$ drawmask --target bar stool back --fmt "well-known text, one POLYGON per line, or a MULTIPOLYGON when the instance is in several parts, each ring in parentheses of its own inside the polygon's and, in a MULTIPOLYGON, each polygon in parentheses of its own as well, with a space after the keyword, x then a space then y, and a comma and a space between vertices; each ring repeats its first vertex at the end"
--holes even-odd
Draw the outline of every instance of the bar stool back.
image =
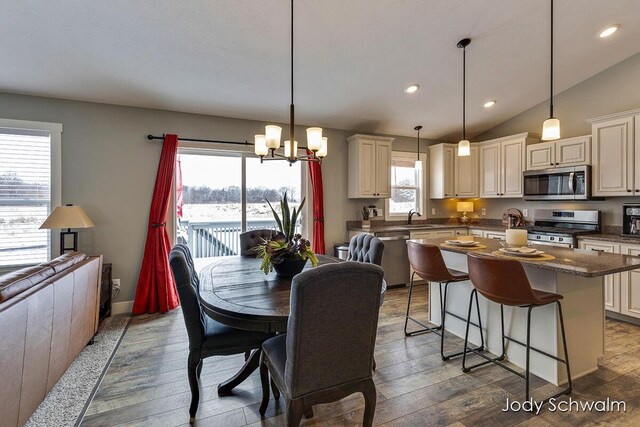
MULTIPOLYGON (((444 342, 445 318, 447 314, 466 322, 468 319, 446 310, 447 293, 449 284, 469 280, 469 274, 447 268, 440 249, 437 245, 407 241, 407 246, 409 262, 414 271, 411 276, 404 329, 405 336, 410 336, 422 333, 432 332, 440 335, 441 358, 446 360, 460 355, 464 352, 458 352, 446 355, 444 353, 444 342), (431 327, 410 316, 410 309, 415 275, 424 280, 439 283, 440 289, 441 326, 431 327), (407 327, 409 319, 424 328, 409 332, 407 327)), ((484 342, 478 305, 477 307, 478 323, 470 323, 480 328, 481 346, 474 350, 483 351, 484 342)))
POLYGON ((564 394, 570 394, 572 390, 572 383, 561 303, 563 296, 559 294, 536 290, 532 288, 522 264, 515 260, 501 259, 468 252, 467 257, 470 279, 474 287, 470 297, 469 308, 470 315, 474 297, 478 306, 478 293, 494 303, 500 304, 502 333, 502 354, 495 359, 467 347, 469 324, 468 322, 465 337, 465 350, 473 352, 487 360, 469 367, 466 366, 466 351, 463 355, 463 372, 468 372, 472 369, 490 363, 496 364, 525 379, 526 400, 530 399, 530 354, 531 350, 565 364, 568 381, 568 386, 563 390, 541 401, 546 401, 564 394), (551 304, 556 303, 560 322, 564 355, 563 359, 531 346, 531 313, 533 308, 551 304), (527 308, 526 344, 505 334, 504 319, 504 305, 509 306, 527 308), (526 347, 526 365, 524 375, 501 363, 505 356, 505 341, 510 341, 526 347))

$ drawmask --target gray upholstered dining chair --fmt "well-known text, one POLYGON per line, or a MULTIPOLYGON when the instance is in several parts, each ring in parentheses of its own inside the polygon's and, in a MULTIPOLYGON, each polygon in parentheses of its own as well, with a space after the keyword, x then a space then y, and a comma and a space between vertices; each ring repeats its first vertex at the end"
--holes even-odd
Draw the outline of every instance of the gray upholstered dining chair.
POLYGON ((347 261, 352 261, 370 263, 377 265, 381 265, 384 248, 384 243, 379 239, 369 234, 362 233, 354 236, 350 239, 347 261))
POLYGON ((170 265, 175 279, 189 341, 189 351, 187 369, 192 398, 189 411, 191 419, 195 418, 199 401, 199 381, 203 359, 213 356, 220 356, 240 354, 258 349, 265 340, 274 336, 273 334, 240 330, 226 326, 208 317, 201 309, 198 293, 199 281, 189 249, 184 245, 175 245, 169 256, 170 265))
POLYGON ((272 236, 276 234, 276 231, 267 229, 260 229, 256 230, 251 230, 240 234, 240 256, 251 256, 255 257, 256 253, 254 248, 259 244, 263 243, 264 240, 269 240, 272 236))
POLYGON ((269 399, 269 373, 286 401, 287 426, 298 426, 304 412, 313 405, 335 401, 357 392, 362 393, 365 399, 364 426, 372 425, 376 403, 376 391, 372 376, 372 367, 384 271, 378 266, 364 263, 346 262, 324 265, 297 275, 292 279, 290 311, 287 332, 263 342, 260 369, 263 392, 260 414, 265 415, 269 399))

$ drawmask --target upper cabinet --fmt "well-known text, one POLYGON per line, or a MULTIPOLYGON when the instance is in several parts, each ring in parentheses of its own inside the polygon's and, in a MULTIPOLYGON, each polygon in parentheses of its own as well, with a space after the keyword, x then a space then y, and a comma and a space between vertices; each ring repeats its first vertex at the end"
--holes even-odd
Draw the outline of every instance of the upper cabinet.
POLYGON ((455 166, 454 167, 455 172, 454 175, 454 196, 464 198, 475 198, 479 196, 479 189, 478 180, 479 172, 478 165, 479 167, 478 147, 472 146, 470 156, 458 157, 456 151, 454 151, 455 166))
POLYGON ((527 133, 510 136, 483 142, 478 144, 479 152, 479 167, 480 181, 479 198, 521 198, 523 194, 522 174, 526 169, 526 151, 530 144, 536 144, 540 140, 527 133))
POLYGON ((591 163, 591 135, 581 136, 582 137, 571 138, 528 145, 526 149, 526 169, 529 170, 569 166, 583 165, 591 163))
POLYGON ((440 199, 454 197, 455 166, 456 148, 455 144, 438 144, 429 146, 429 156, 430 190, 429 194, 431 199, 440 199))
POLYGON ((394 138, 364 135, 357 134, 347 138, 349 146, 348 177, 348 198, 386 198, 391 196, 391 162, 392 142, 394 138))
POLYGON ((592 126, 592 195, 601 197, 614 196, 627 196, 640 195, 640 132, 635 131, 640 128, 640 109, 630 111, 588 120, 592 126))

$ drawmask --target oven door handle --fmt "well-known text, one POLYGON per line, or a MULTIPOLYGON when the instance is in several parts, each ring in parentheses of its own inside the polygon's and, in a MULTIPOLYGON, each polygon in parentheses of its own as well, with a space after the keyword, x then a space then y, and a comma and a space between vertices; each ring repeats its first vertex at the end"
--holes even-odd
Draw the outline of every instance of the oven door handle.
POLYGON ((571 194, 575 195, 575 172, 570 172, 569 177, 569 190, 571 194))

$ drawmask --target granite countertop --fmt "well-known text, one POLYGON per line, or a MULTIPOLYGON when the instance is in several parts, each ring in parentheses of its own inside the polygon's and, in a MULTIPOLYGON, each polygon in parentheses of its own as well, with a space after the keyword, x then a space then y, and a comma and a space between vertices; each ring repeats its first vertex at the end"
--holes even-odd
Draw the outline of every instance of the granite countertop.
POLYGON ((579 235, 578 240, 596 240, 613 242, 620 243, 624 243, 635 244, 640 245, 640 237, 624 236, 617 234, 604 234, 591 234, 580 236, 579 235))
MULTIPOLYGON (((606 275, 640 268, 640 257, 634 256, 576 249, 571 249, 548 246, 544 246, 544 252, 555 257, 553 260, 541 261, 528 260, 525 258, 517 259, 527 266, 554 271, 571 275, 586 277, 598 277, 606 275)), ((491 239, 473 238, 487 248, 481 249, 470 249, 447 246, 440 248, 444 251, 463 253, 474 252, 488 254, 498 250, 502 247, 498 241, 491 239)), ((441 245, 448 238, 439 238, 435 239, 414 239, 414 241, 441 245)))
POLYGON ((384 224, 378 225, 373 224, 368 228, 364 228, 360 225, 356 224, 347 224, 347 230, 352 231, 360 231, 370 233, 399 232, 421 231, 428 230, 457 229, 480 229, 487 230, 504 231, 506 227, 501 225, 491 224, 468 224, 440 223, 427 222, 419 223, 415 223, 411 225, 405 224, 390 224, 387 222, 379 221, 384 224))

